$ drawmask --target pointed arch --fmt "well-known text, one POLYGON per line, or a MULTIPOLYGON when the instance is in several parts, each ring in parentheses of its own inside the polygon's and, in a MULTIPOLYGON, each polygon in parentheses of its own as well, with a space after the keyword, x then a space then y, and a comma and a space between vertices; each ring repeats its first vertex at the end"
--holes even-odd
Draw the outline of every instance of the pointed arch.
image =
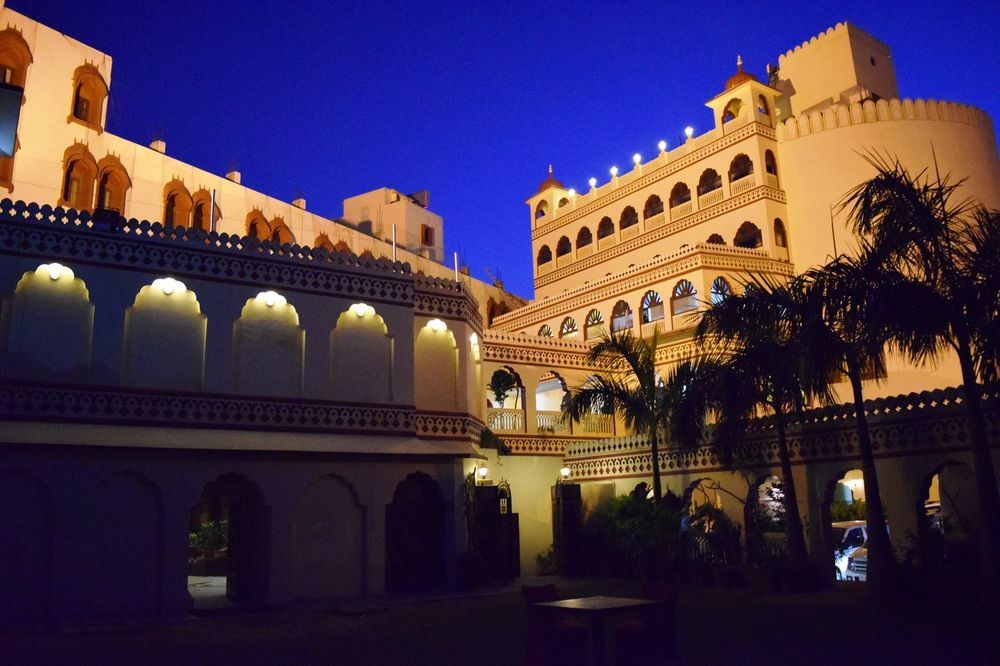
POLYGON ((202 188, 193 193, 192 200, 191 228, 196 228, 205 231, 211 231, 215 228, 222 216, 220 208, 216 200, 211 220, 209 217, 208 212, 211 205, 211 194, 206 188, 202 188))
POLYGON ((63 178, 59 204, 80 210, 93 211, 94 188, 98 170, 97 162, 85 144, 76 143, 65 150, 63 164, 63 178))
POLYGON ((724 238, 718 233, 713 233, 707 239, 706 243, 713 244, 726 245, 724 238))
POLYGON ((316 238, 314 242, 313 247, 317 249, 320 248, 327 250, 329 252, 333 251, 334 246, 327 234, 321 232, 316 238))
POLYGON ((576 246, 578 250, 582 247, 589 246, 593 241, 592 233, 588 227, 582 227, 579 231, 576 238, 576 246))
POLYGON ((765 169, 766 173, 776 176, 778 175, 778 171, 777 167, 775 154, 769 148, 765 152, 765 169))
POLYGON ((787 248, 788 244, 787 233, 783 221, 779 218, 775 218, 773 224, 774 242, 776 247, 787 248))
POLYGON ((543 245, 539 250, 537 256, 537 265, 540 266, 551 261, 552 261, 552 254, 551 250, 547 245, 543 245))
POLYGON ((559 240, 556 247, 556 257, 566 256, 572 252, 572 244, 570 240, 567 236, 562 236, 559 240))
POLYGON ((671 208, 676 207, 691 200, 691 192, 687 184, 683 182, 677 182, 671 190, 669 202, 671 208))
POLYGON ((743 105, 741 99, 735 98, 729 101, 724 108, 721 118, 723 124, 727 123, 739 117, 743 105))
POLYGON ((284 245, 286 244, 291 245, 296 243, 295 238, 288 226, 281 217, 275 217, 270 222, 270 233, 269 240, 284 245))
POLYGON ((120 159, 116 156, 108 154, 98 162, 97 193, 96 209, 116 211, 120 216, 125 214, 126 195, 132 184, 128 174, 120 159))
POLYGON ((648 219, 664 212, 664 206, 662 201, 658 195, 654 194, 648 197, 644 205, 643 214, 644 219, 648 219))
POLYGON ((353 253, 350 247, 345 241, 341 240, 334 245, 334 251, 342 252, 353 253))
POLYGON ((246 232, 246 236, 252 238, 259 240, 267 240, 271 234, 271 228, 269 223, 263 213, 258 209, 253 209, 247 214, 245 224, 246 232))
POLYGON ((638 224, 639 220, 638 215, 634 207, 628 205, 622 212, 619 221, 619 231, 620 231, 638 224))
POLYGON ((600 221, 597 228, 597 236, 598 240, 614 235, 614 224, 610 217, 605 216, 600 221))
POLYGON ((21 88, 25 87, 27 70, 33 61, 33 57, 29 46, 19 31, 10 27, 0 32, 0 83, 16 86, 21 88))
POLYGON ((751 249, 757 248, 762 245, 762 235, 760 229, 750 221, 744 221, 740 226, 734 238, 733 245, 739 247, 751 249))
POLYGON ((547 201, 543 201, 539 202, 535 209, 534 216, 536 220, 543 218, 547 214, 549 206, 547 201))
POLYGON ((740 153, 731 162, 728 173, 729 181, 732 182, 753 174, 754 169, 753 162, 746 154, 740 153))
POLYGON ((713 191, 722 187, 722 177, 716 170, 709 168, 704 170, 699 179, 697 190, 700 196, 713 191))
POLYGON ((86 63, 76 69, 74 73, 74 93, 68 121, 78 122, 99 132, 103 132, 103 106, 108 93, 108 85, 97 68, 92 63, 86 63))

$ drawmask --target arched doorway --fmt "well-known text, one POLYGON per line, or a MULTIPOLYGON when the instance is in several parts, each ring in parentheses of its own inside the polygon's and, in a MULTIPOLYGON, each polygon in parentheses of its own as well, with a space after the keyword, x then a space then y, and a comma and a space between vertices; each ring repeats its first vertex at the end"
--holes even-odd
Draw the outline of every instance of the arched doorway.
POLYGON ((390 592, 413 591, 425 591, 443 586, 445 582, 445 509, 439 484, 426 473, 418 472, 411 474, 396 486, 392 502, 386 506, 385 536, 386 544, 385 578, 386 590, 390 592))
POLYGON ((562 408, 569 395, 564 379, 555 372, 550 371, 541 377, 535 389, 535 399, 537 430, 540 434, 552 434, 570 431, 570 422, 563 418, 562 408))
POLYGON ((932 475, 922 483, 923 491, 916 509, 918 513, 917 553, 920 565, 928 572, 952 574, 962 576, 975 576, 978 569, 978 548, 976 536, 981 524, 976 494, 974 473, 971 467, 964 463, 951 461, 937 467, 932 475))
POLYGON ((228 607, 235 604, 260 604, 266 599, 269 533, 269 511, 258 488, 242 476, 226 473, 206 485, 197 503, 190 511, 188 578, 188 590, 192 597, 196 610, 228 607))
POLYGON ((850 469, 839 472, 828 485, 821 508, 826 535, 826 540, 834 568, 834 575, 836 579, 863 583, 867 578, 867 549, 866 498, 862 469, 850 469))
POLYGON ((748 562, 766 565, 780 560, 786 550, 787 536, 787 521, 783 490, 780 476, 768 475, 759 478, 749 489, 744 509, 745 542, 748 562))

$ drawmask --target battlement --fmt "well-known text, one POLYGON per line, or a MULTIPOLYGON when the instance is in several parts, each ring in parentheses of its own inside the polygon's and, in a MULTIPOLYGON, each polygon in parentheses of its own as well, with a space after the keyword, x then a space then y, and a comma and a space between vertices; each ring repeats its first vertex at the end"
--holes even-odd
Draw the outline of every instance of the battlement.
POLYGON ((823 45, 833 37, 845 34, 851 30, 856 34, 860 34, 888 51, 889 47, 888 45, 860 29, 856 26, 846 21, 842 21, 827 29, 778 56, 779 70, 784 60, 800 52, 809 50, 823 45))

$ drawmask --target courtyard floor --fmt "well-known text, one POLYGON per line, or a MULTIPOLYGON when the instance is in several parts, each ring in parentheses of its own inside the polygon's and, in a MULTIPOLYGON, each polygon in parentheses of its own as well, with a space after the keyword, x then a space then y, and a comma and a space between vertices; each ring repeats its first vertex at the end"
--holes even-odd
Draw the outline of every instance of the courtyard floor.
MULTIPOLYGON (((518 585, 494 588, 464 596, 428 598, 387 598, 353 606, 295 608, 274 612, 204 618, 190 618, 174 623, 97 633, 9 630, 0 633, 0 662, 13 665, 84 664, 242 665, 259 664, 493 664, 507 666, 522 663, 526 616, 518 585)), ((931 596, 913 594, 876 605, 866 598, 862 585, 841 585, 835 589, 809 594, 782 594, 685 586, 676 609, 680 644, 684 664, 982 664, 993 663, 986 640, 996 640, 999 624, 967 599, 972 592, 953 589, 931 596)), ((602 579, 566 580, 548 578, 529 582, 556 582, 563 597, 603 594, 634 596, 638 586, 634 581, 602 579)))

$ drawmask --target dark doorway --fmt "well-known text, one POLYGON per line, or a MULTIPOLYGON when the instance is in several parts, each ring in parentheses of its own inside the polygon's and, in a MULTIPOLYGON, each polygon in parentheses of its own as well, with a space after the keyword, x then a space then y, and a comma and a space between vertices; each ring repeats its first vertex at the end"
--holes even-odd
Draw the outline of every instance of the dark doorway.
POLYGON ((266 597, 267 548, 269 531, 268 510, 257 487, 242 477, 235 475, 223 475, 206 485, 199 500, 190 512, 188 571, 188 587, 196 610, 223 608, 238 604, 261 604, 266 597))
POLYGON ((425 591, 443 586, 445 582, 445 509, 439 484, 425 473, 417 472, 410 475, 396 487, 392 503, 386 506, 386 590, 394 592, 405 591, 425 591))

